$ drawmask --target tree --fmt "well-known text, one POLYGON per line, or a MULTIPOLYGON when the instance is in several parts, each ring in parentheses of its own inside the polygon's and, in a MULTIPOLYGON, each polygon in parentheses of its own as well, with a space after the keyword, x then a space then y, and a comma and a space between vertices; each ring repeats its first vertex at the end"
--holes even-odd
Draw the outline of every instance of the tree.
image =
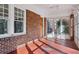
POLYGON ((62 25, 61 22, 61 20, 58 20, 56 24, 57 26, 57 33, 60 34, 61 34, 60 30, 61 31, 60 27, 61 29, 61 24, 63 27, 62 26, 63 29, 62 33, 65 33, 63 34, 68 34, 69 32, 69 28, 68 23, 64 20, 62 20, 62 25))

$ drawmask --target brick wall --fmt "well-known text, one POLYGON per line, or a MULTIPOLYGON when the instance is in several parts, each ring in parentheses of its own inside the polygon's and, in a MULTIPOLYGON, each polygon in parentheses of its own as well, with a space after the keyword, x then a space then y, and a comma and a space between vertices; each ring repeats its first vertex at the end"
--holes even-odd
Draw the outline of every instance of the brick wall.
POLYGON ((15 50, 16 49, 18 45, 20 45, 29 41, 30 40, 28 40, 26 35, 22 35, 20 36, 16 36, 12 37, 2 38, 0 40, 0 53, 8 53, 15 50))
POLYGON ((27 16, 26 14, 27 21, 26 19, 27 22, 26 23, 27 28, 26 29, 27 33, 24 35, 16 36, 4 38, 0 38, 0 53, 3 54, 4 53, 8 53, 12 51, 16 50, 16 48, 20 45, 28 42, 36 38, 41 37, 42 37, 42 18, 40 17, 41 16, 31 11, 27 10, 26 12, 27 16))
POLYGON ((43 21, 42 23, 42 18, 40 17, 41 16, 31 11, 27 10, 26 15, 27 13, 27 26, 26 24, 27 28, 27 33, 30 37, 34 39, 40 37, 42 37, 42 29, 43 23, 42 25, 43 21))

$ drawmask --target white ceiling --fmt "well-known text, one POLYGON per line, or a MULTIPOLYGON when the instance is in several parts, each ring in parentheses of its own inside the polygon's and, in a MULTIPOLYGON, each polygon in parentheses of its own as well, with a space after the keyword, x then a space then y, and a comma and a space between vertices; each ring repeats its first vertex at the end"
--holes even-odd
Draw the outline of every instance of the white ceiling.
POLYGON ((39 7, 46 11, 46 14, 44 14, 48 17, 57 17, 68 16, 73 12, 75 12, 78 6, 77 4, 36 4, 35 6, 39 7))
POLYGON ((79 5, 77 4, 15 4, 19 7, 21 7, 25 9, 28 9, 35 12, 36 13, 42 16, 54 18, 59 17, 65 16, 69 16, 72 12, 76 12, 78 7, 79 7, 79 5))

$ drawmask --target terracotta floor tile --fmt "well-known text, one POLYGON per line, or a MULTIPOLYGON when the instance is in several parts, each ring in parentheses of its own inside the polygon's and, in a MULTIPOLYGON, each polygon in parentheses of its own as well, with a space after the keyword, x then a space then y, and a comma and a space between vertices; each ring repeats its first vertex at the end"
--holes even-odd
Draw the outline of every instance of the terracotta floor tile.
POLYGON ((17 49, 17 54, 28 54, 28 51, 25 46, 21 47, 17 49))
POLYGON ((79 51, 68 47, 66 47, 62 45, 56 43, 52 41, 48 40, 41 38, 43 39, 32 41, 31 43, 22 45, 18 48, 17 48, 16 52, 17 50, 17 54, 29 54, 27 53, 32 54, 34 53, 35 54, 62 54, 60 53, 64 54, 62 53, 71 54, 79 54, 79 51))
POLYGON ((35 54, 45 54, 42 50, 38 48, 38 49, 33 52, 35 54))
POLYGON ((73 54, 76 53, 77 54, 78 53, 79 55, 79 51, 71 48, 60 45, 53 42, 52 41, 48 41, 48 43, 47 44, 61 51, 69 54, 73 54))
POLYGON ((40 46, 43 44, 42 42, 38 41, 33 41, 40 46))
POLYGON ((54 49, 49 47, 50 46, 44 45, 40 47, 42 48, 50 54, 61 54, 61 53, 54 49))
POLYGON ((29 43, 31 44, 27 44, 27 45, 31 50, 32 51, 37 48, 39 48, 33 43, 29 43))

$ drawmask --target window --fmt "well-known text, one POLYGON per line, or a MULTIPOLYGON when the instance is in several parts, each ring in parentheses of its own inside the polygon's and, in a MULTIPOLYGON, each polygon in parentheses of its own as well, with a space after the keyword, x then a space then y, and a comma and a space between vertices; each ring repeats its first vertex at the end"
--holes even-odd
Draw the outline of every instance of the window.
POLYGON ((8 20, 8 4, 0 4, 0 34, 6 34, 8 30, 7 28, 8 24, 7 26, 8 20))
POLYGON ((24 15, 24 11, 22 11, 22 10, 15 7, 14 10, 14 32, 17 33, 23 32, 23 27, 24 15))

